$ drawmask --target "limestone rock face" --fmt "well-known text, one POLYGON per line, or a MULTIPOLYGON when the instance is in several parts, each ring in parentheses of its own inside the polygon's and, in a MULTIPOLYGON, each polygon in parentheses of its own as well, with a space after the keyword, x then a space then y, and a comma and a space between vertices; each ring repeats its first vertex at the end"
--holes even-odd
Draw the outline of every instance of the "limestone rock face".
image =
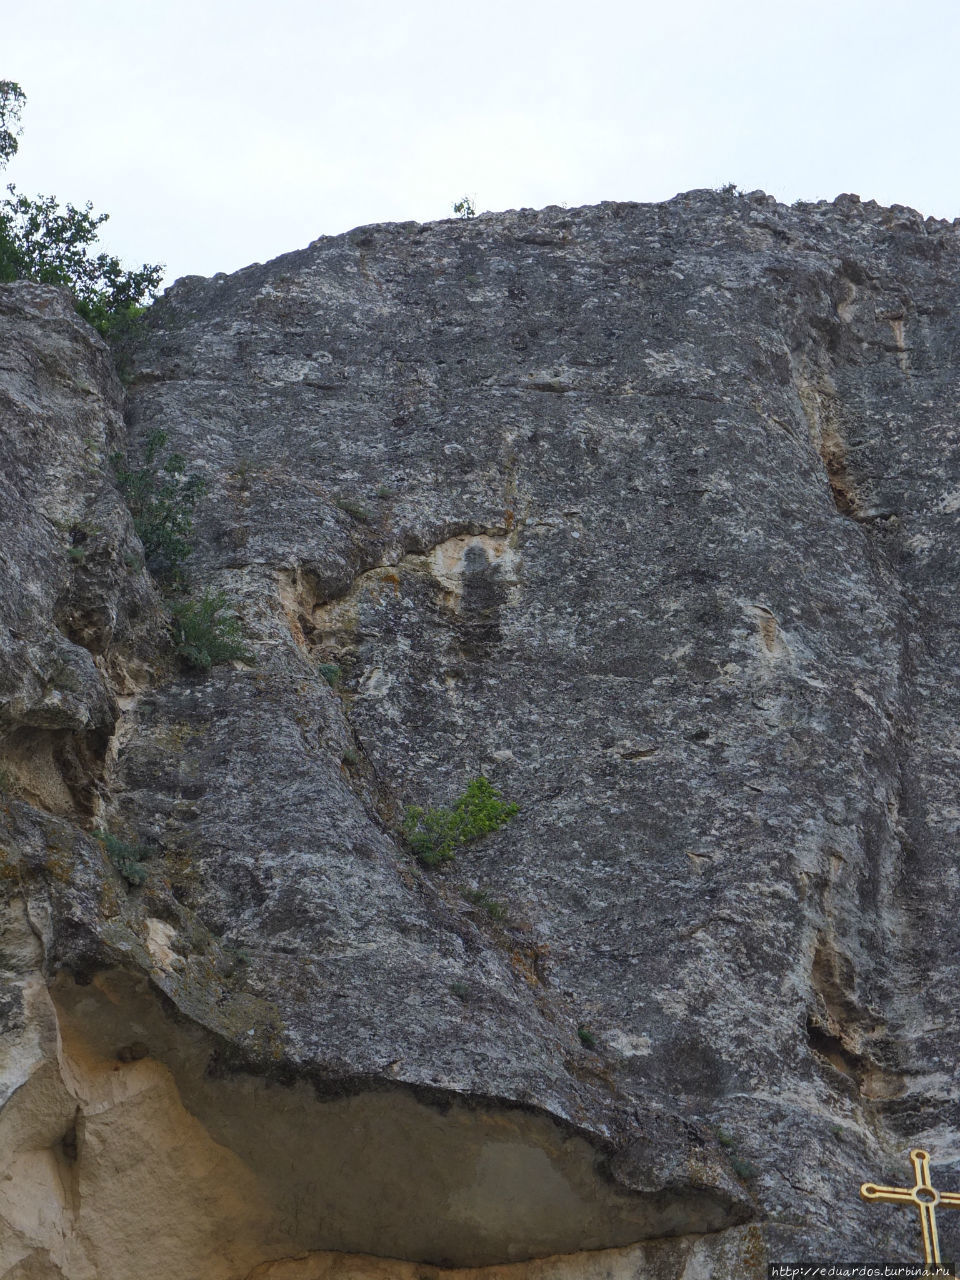
MULTIPOLYGON (((929 1149, 938 1185, 960 1188, 956 988, 960 719, 957 534, 960 517, 960 243, 956 227, 850 198, 787 209, 765 196, 695 192, 666 203, 485 215, 472 221, 366 227, 228 277, 180 280, 150 312, 117 383, 107 350, 52 288, 0 286, 2 504, 0 676, 0 1276, 5 1280, 376 1280, 390 1276, 507 1280, 726 1280, 764 1275, 767 1260, 911 1260, 919 1251, 915 1214, 858 1200, 860 1181, 909 1182, 908 1148, 929 1149), (115 480, 114 450, 139 459, 157 429, 207 484, 188 570, 194 588, 224 591, 241 620, 251 658, 192 672, 175 658, 165 613, 115 480), (450 806, 479 773, 520 809, 515 819, 436 868, 420 866, 400 835, 405 805, 450 806), (119 876, 102 831, 143 852, 144 884, 119 876)), ((943 1256, 960 1256, 960 1228, 941 1213, 943 1256)))

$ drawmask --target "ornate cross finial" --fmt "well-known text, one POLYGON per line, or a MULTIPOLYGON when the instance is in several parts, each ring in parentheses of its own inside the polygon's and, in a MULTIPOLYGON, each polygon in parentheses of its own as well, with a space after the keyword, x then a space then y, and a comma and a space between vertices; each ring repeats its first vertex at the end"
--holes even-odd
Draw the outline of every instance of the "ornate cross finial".
POLYGON ((919 1212, 926 1264, 941 1263, 935 1211, 938 1205, 948 1208, 960 1208, 960 1193, 941 1192, 934 1188, 930 1179, 929 1154, 922 1149, 914 1149, 909 1154, 915 1170, 915 1185, 909 1189, 880 1186, 870 1183, 861 1184, 860 1197, 869 1202, 885 1202, 903 1205, 915 1205, 919 1212))

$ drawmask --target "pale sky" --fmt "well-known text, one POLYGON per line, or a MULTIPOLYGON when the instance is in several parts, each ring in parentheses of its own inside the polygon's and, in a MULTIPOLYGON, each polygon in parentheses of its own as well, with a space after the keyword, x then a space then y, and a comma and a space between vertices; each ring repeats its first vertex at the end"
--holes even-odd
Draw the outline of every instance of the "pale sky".
POLYGON ((480 210, 620 200, 657 201, 688 189, 734 183, 746 190, 762 188, 784 201, 830 199, 844 190, 948 219, 960 215, 960 167, 958 163, 960 4, 955 0, 637 0, 271 0, 45 0, 6 7, 0 51, 0 79, 16 79, 28 94, 19 153, 2 176, 28 194, 50 194, 112 214, 102 240, 130 266, 163 261, 168 284, 179 275, 230 271, 365 223, 448 218, 453 200, 468 193, 480 210))

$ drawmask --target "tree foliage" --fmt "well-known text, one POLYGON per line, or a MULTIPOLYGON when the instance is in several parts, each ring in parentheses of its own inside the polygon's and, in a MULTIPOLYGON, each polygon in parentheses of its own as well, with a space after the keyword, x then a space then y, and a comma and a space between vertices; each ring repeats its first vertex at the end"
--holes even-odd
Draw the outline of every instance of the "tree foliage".
MULTIPOLYGON (((0 204, 0 283, 24 279, 67 287, 72 294, 77 311, 107 336, 132 318, 156 295, 164 268, 146 263, 137 271, 126 271, 116 256, 95 250, 100 227, 108 220, 109 214, 94 214, 90 201, 80 208, 68 202, 61 206, 55 196, 27 197, 10 184, 0 204)), ((0 81, 0 169, 18 150, 19 116, 26 99, 21 87, 12 81, 0 81)))
POLYGON ((24 92, 16 82, 0 79, 0 168, 4 167, 9 160, 15 155, 18 149, 18 137, 21 132, 20 123, 20 114, 26 99, 24 92))
POLYGON ((230 608, 227 595, 207 589, 199 597, 175 602, 171 607, 176 654, 190 667, 196 670, 207 671, 214 665, 234 660, 250 663, 254 659, 244 645, 240 622, 230 608))
POLYGON ((186 462, 181 454, 171 453, 161 460, 160 455, 167 441, 166 431, 154 430, 148 438, 145 462, 141 468, 127 468, 121 453, 112 456, 118 484, 133 518, 134 528, 143 545, 148 569, 164 586, 178 588, 184 585, 183 564, 193 549, 193 511, 207 489, 206 482, 198 475, 186 473, 186 462))

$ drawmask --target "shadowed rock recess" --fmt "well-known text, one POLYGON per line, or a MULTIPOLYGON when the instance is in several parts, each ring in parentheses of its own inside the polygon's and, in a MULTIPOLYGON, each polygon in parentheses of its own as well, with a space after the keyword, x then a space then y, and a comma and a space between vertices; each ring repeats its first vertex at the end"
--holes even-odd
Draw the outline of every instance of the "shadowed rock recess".
MULTIPOLYGON (((25 283, 0 286, 0 1278, 12 1280, 757 1280, 770 1260, 912 1260, 919 1252, 916 1214, 858 1200, 861 1180, 904 1183, 910 1146, 929 1149, 937 1184, 960 1189, 957 1034, 960 699, 960 227, 847 197, 788 209, 762 194, 694 192, 660 205, 615 204, 362 228, 226 277, 182 279, 151 309, 117 380, 107 348, 57 290, 25 283), (156 429, 210 487, 197 510, 190 580, 233 601, 253 659, 191 672, 180 663, 110 458, 121 450, 138 466, 156 429), (440 868, 421 867, 400 839, 404 805, 449 806, 481 772, 520 813, 440 868), (120 876, 98 830, 143 850, 144 884, 120 876)), ((960 1215, 941 1214, 943 1256, 960 1257, 960 1215)))

